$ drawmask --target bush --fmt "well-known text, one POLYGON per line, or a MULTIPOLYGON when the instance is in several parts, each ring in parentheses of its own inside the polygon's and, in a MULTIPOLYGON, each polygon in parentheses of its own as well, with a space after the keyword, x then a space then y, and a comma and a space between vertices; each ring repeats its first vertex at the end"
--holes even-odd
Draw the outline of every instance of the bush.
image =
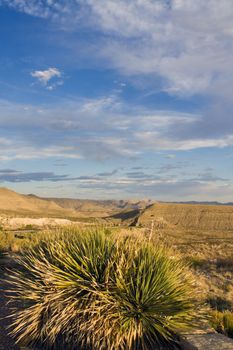
POLYGON ((211 314, 210 323, 213 328, 218 332, 230 337, 233 338, 233 313, 229 311, 226 311, 222 312, 215 310, 217 311, 212 311, 211 314))
POLYGON ((210 305, 212 309, 219 311, 231 310, 233 305, 231 301, 225 299, 218 296, 216 297, 211 297, 207 298, 206 302, 210 305))
POLYGON ((12 333, 17 340, 25 345, 34 345, 43 344, 43 348, 49 348, 74 349, 81 348, 117 350, 130 349, 144 350, 155 349, 165 343, 165 349, 171 348, 177 334, 195 323, 197 310, 193 296, 193 282, 189 273, 181 262, 168 254, 164 248, 154 246, 147 242, 140 242, 129 239, 120 239, 116 241, 110 236, 96 230, 95 232, 65 233, 56 240, 42 243, 36 248, 28 252, 20 261, 21 268, 11 274, 9 280, 12 290, 11 297, 23 300, 23 307, 15 312, 13 316, 13 329, 12 333))

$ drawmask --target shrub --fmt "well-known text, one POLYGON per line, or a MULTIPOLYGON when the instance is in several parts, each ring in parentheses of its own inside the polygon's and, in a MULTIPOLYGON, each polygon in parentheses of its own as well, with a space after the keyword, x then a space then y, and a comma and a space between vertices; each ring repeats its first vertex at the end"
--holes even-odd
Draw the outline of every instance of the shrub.
POLYGON ((0 261, 4 259, 5 258, 6 252, 5 252, 1 250, 0 251, 0 261))
POLYGON ((232 302, 218 296, 216 297, 211 297, 207 298, 206 302, 210 305, 212 309, 220 311, 231 310, 232 308, 232 302))
POLYGON ((231 312, 225 312, 223 318, 224 330, 225 328, 226 333, 229 337, 233 338, 233 313, 231 312))
POLYGON ((186 263, 190 265, 189 266, 193 268, 194 269, 203 269, 203 267, 207 268, 207 262, 204 260, 198 257, 193 256, 189 256, 185 258, 186 263))
POLYGON ((211 326, 218 332, 226 335, 232 338, 233 338, 233 313, 229 311, 219 312, 221 311, 214 310, 216 311, 212 311, 210 315, 211 316, 210 321, 211 326))
POLYGON ((59 239, 42 243, 35 249, 27 252, 19 261, 21 268, 11 274, 9 281, 12 290, 11 297, 23 301, 23 306, 13 314, 12 333, 18 341, 26 345, 34 345, 43 344, 43 348, 49 348, 74 349, 81 348, 117 350, 141 350, 155 349, 165 343, 165 349, 169 349, 172 345, 177 334, 195 323, 197 310, 193 296, 193 281, 183 264, 171 255, 163 248, 155 246, 147 242, 119 239, 115 241, 112 237, 96 230, 95 232, 67 233, 60 235, 59 239))
POLYGON ((225 258, 218 258, 216 262, 216 267, 219 269, 223 269, 224 271, 224 269, 228 270, 233 271, 233 259, 232 257, 229 257, 225 258))

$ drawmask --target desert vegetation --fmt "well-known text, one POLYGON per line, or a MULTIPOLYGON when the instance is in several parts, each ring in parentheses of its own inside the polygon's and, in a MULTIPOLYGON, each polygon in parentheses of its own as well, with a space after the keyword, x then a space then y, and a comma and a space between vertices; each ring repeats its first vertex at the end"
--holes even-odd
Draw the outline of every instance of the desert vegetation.
POLYGON ((185 264, 174 253, 163 246, 154 244, 145 239, 133 239, 126 235, 117 235, 102 229, 88 231, 69 229, 56 234, 55 237, 43 240, 32 249, 26 251, 23 256, 18 259, 18 267, 8 275, 8 282, 11 288, 10 297, 19 301, 19 305, 13 314, 12 334, 20 342, 27 345, 39 345, 43 344, 43 348, 76 349, 141 349, 145 350, 158 348, 171 349, 178 341, 180 332, 197 325, 200 318, 198 302, 195 298, 193 277, 185 264))
POLYGON ((0 231, 0 251, 3 252, 10 254, 13 253, 21 253, 26 249, 36 246, 46 235, 50 231, 46 230, 41 231, 37 229, 36 230, 27 232, 17 229, 16 231, 4 230, 0 231))
POLYGON ((223 312, 216 310, 214 310, 210 312, 210 323, 214 329, 218 332, 230 337, 233 338, 233 313, 229 311, 223 311, 223 312))
MULTIPOLYGON (((81 215, 72 219, 72 226, 57 225, 68 218, 66 212, 57 220, 53 213, 46 219, 41 217, 39 212, 31 218, 20 213, 2 214, 0 233, 0 253, 1 265, 12 264, 13 259, 19 259, 15 275, 10 279, 11 300, 18 299, 12 331, 16 339, 25 344, 42 344, 50 348, 64 343, 75 348, 79 345, 92 348, 94 343, 100 348, 118 348, 112 343, 117 341, 119 349, 127 348, 125 344, 129 341, 125 334, 130 334, 130 344, 137 344, 134 349, 149 349, 148 341, 158 343, 177 341, 180 329, 183 330, 195 316, 192 311, 197 309, 196 305, 206 305, 205 314, 210 326, 219 332, 232 338, 233 298, 233 241, 231 217, 232 207, 219 206, 166 204, 157 203, 140 209, 128 204, 116 214, 100 218, 96 221, 89 218, 81 222, 81 215), (146 283, 150 271, 157 268, 151 259, 163 255, 172 268, 167 276, 171 273, 176 281, 181 281, 181 290, 187 284, 187 290, 195 290, 195 300, 191 299, 189 312, 183 317, 184 325, 180 321, 181 313, 166 316, 156 324, 161 326, 153 334, 149 332, 149 338, 145 329, 133 328, 132 323, 134 312, 133 292, 141 296, 145 290, 138 289, 139 277, 137 270, 147 266, 148 272, 143 283, 149 288, 150 283, 158 283, 158 279, 146 283), (74 281, 85 266, 86 272, 82 271, 84 278, 78 287, 74 281), (127 319, 122 327, 122 323, 131 302, 133 306, 130 312, 132 319, 127 319), (78 256, 92 264, 93 272, 88 271, 91 265, 82 266, 78 256), (67 312, 78 305, 73 317, 67 312), (107 258, 100 249, 100 242, 106 249, 107 258), (175 267, 180 267, 174 272, 172 262, 176 262, 175 267), (177 273, 184 266, 184 275, 177 273), (98 271, 97 263, 104 267, 98 271), (77 292, 77 288, 82 289, 86 293, 77 292), (73 298, 73 290, 77 294, 77 299, 73 298), (170 320, 177 321, 177 328, 170 320), (84 246, 89 248, 85 250, 80 249, 84 246), (104 260, 105 266, 99 263, 104 260), (113 323, 117 328, 110 327, 113 323)), ((170 304, 171 300, 166 298, 164 316, 169 309, 174 310, 174 304, 170 304)), ((149 301, 154 303, 152 295, 147 290, 146 294, 149 301)), ((154 315, 145 313, 147 321, 153 319, 154 315)), ((91 203, 84 203, 85 214, 91 203)), ((97 202, 92 210, 97 210, 97 202)), ((113 203, 110 212, 114 212, 113 203)), ((158 264, 162 270, 164 265, 158 264)))

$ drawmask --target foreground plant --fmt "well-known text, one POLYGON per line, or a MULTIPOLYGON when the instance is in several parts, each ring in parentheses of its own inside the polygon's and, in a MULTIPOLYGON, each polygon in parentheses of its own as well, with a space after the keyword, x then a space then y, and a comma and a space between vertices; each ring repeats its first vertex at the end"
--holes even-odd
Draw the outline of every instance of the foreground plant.
POLYGON ((29 345, 43 344, 43 348, 79 349, 86 348, 102 350, 140 350, 159 349, 164 345, 164 349, 169 349, 175 342, 180 331, 189 328, 196 320, 196 306, 193 296, 193 282, 188 271, 181 262, 168 254, 164 248, 156 247, 147 242, 139 242, 128 239, 113 240, 110 235, 106 236, 103 232, 97 230, 93 232, 79 232, 61 235, 58 240, 41 244, 38 248, 28 252, 19 262, 21 268, 11 274, 9 281, 12 290, 11 297, 16 298, 23 302, 23 306, 15 311, 13 315, 12 333, 19 342, 29 345))

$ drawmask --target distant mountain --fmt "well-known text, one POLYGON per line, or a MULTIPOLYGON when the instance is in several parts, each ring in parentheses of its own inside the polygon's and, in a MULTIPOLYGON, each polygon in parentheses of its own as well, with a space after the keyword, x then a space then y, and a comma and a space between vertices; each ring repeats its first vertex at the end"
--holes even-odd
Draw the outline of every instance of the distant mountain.
POLYGON ((111 216, 122 211, 135 210, 140 210, 145 208, 153 202, 149 200, 141 200, 137 201, 133 200, 89 200, 81 199, 59 198, 42 198, 33 194, 25 195, 6 188, 0 188, 0 213, 9 213, 13 215, 40 215, 51 216, 68 217, 91 218, 103 218, 111 216))
POLYGON ((139 225, 146 226, 152 222, 159 227, 181 227, 187 229, 191 228, 206 229, 212 229, 233 230, 233 203, 203 202, 197 202, 193 201, 181 203, 174 203, 156 202, 152 200, 94 200, 61 198, 42 198, 32 194, 26 195, 20 194, 6 188, 0 188, 0 213, 5 213, 13 215, 60 217, 66 218, 70 217, 83 219, 96 218, 121 221, 126 225, 139 225))
POLYGON ((179 202, 170 202, 170 203, 187 204, 194 204, 201 205, 199 204, 210 205, 217 205, 232 206, 233 204, 233 202, 226 202, 210 201, 183 201, 179 202))
POLYGON ((81 199, 59 198, 43 198, 43 200, 51 201, 57 204, 62 208, 76 210, 84 216, 99 217, 107 217, 113 215, 122 211, 135 210, 140 210, 145 208, 149 205, 154 202, 150 200, 93 200, 81 199))
POLYGON ((0 212, 4 212, 18 214, 27 214, 36 215, 34 214, 53 215, 64 216, 69 214, 70 215, 72 211, 67 211, 56 203, 52 201, 47 201, 33 195, 24 195, 8 189, 6 188, 0 188, 0 212))

